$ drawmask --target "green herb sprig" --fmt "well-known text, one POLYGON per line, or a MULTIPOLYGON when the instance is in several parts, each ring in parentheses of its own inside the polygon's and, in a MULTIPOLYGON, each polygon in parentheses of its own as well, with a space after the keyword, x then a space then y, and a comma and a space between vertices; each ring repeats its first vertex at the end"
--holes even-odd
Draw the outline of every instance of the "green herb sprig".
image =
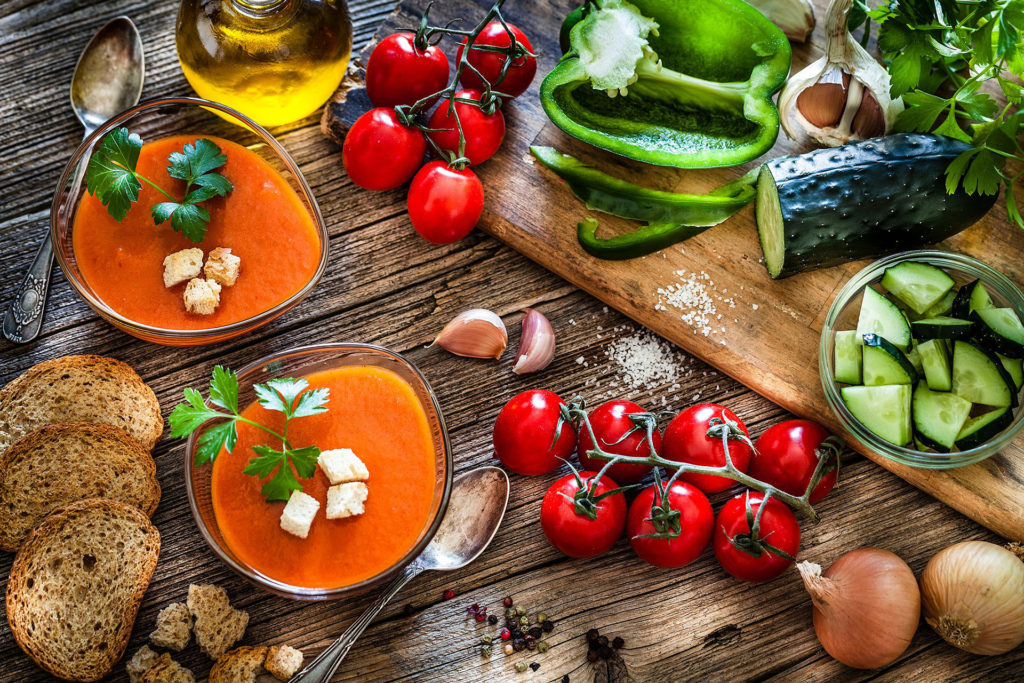
POLYGON ((171 177, 185 182, 185 197, 180 201, 154 182, 138 173, 136 169, 143 142, 141 137, 121 127, 105 136, 91 157, 86 172, 86 185, 88 192, 99 199, 117 221, 122 221, 133 203, 137 201, 142 182, 150 184, 168 199, 151 207, 151 214, 157 226, 169 220, 173 229, 195 242, 202 242, 211 216, 201 203, 216 196, 224 197, 233 190, 233 185, 224 175, 212 172, 226 164, 227 157, 215 143, 205 138, 198 139, 192 144, 185 144, 182 151, 169 154, 167 172, 171 177))
POLYGON ((266 409, 281 412, 285 417, 285 424, 281 433, 242 416, 238 405, 239 387, 237 374, 219 365, 213 370, 209 392, 210 404, 223 410, 208 407, 198 389, 188 388, 184 390, 185 402, 176 405, 170 416, 171 436, 184 439, 210 420, 225 420, 204 430, 199 437, 194 464, 199 465, 214 461, 222 449, 232 453, 238 438, 237 423, 242 422, 261 429, 282 442, 281 450, 263 445, 252 446, 256 455, 243 471, 262 480, 272 476, 260 489, 267 501, 287 501, 293 491, 303 489, 297 478, 313 477, 321 450, 315 446, 295 448, 287 437, 291 420, 327 412, 328 388, 310 389, 306 379, 280 378, 252 386, 259 404, 266 409))

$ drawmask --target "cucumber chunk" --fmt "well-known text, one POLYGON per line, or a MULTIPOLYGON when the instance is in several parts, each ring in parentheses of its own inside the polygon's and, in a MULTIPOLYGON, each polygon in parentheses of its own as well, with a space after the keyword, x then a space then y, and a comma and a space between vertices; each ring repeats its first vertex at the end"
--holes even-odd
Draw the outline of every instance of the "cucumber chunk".
POLYGON ((1024 384, 1024 361, 1020 358, 1010 358, 997 354, 1001 363, 1013 381, 1018 391, 1024 384))
POLYGON ((921 357, 923 373, 929 388, 935 391, 950 391, 952 387, 952 377, 948 351, 943 340, 928 340, 915 347, 919 352, 921 357))
POLYGON ((995 307, 983 283, 979 279, 970 283, 961 287, 953 301, 952 310, 952 315, 957 318, 968 319, 973 311, 982 310, 995 307))
POLYGON ((1015 311, 1011 308, 991 308, 974 311, 972 315, 978 323, 975 333, 978 342, 991 350, 1009 357, 1019 358, 1024 356, 1024 327, 1015 311))
POLYGON ((872 288, 865 287, 857 325, 857 336, 862 339, 865 334, 873 334, 883 337, 891 343, 901 349, 909 349, 911 342, 911 329, 910 324, 903 312, 890 300, 872 288))
POLYGON ((968 339, 974 326, 972 321, 949 317, 935 317, 915 321, 911 324, 913 336, 918 340, 939 339, 968 339))
POLYGON ((929 264, 912 261, 907 261, 886 269, 881 282, 882 286, 891 294, 905 303, 918 314, 922 314, 941 300, 955 285, 954 279, 941 269, 929 264))
POLYGON ((1013 414, 1009 408, 1003 408, 988 412, 967 420, 956 438, 955 444, 961 451, 977 447, 992 439, 1012 424, 1013 420, 1013 414))
POLYGON ((904 384, 912 385, 916 383, 918 374, 913 364, 901 350, 884 338, 874 334, 864 334, 863 339, 863 382, 865 386, 874 386, 904 384))
POLYGON ((860 384, 862 380, 862 355, 860 341, 855 330, 836 331, 834 345, 834 375, 837 382, 849 384, 860 384))
POLYGON ((952 375, 952 391, 962 398, 971 402, 996 407, 1009 407, 1016 404, 1016 389, 1011 378, 995 355, 984 349, 963 341, 957 340, 954 345, 952 375))
POLYGON ((870 386, 856 386, 844 387, 841 392, 844 403, 856 419, 866 428, 884 440, 899 446, 903 446, 911 442, 913 434, 911 416, 912 387, 905 385, 870 386))
POLYGON ((906 356, 917 372, 919 377, 923 374, 923 369, 922 360, 916 344, 906 352, 906 356))
POLYGON ((922 442, 938 450, 949 451, 954 445, 956 440, 969 416, 972 403, 952 393, 931 391, 925 383, 921 381, 914 390, 912 401, 912 416, 915 432, 922 442))
POLYGON ((956 296, 956 291, 950 290, 933 306, 923 314, 922 318, 931 318, 950 315, 952 311, 953 302, 956 296))

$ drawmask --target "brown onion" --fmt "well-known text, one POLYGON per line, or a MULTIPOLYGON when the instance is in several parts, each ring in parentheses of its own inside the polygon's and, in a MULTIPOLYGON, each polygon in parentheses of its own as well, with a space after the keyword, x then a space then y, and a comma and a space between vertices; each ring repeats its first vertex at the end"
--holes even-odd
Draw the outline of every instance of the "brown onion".
POLYGON ((1024 563, 1009 549, 983 541, 960 542, 941 551, 930 560, 921 575, 920 584, 925 618, 928 624, 950 644, 974 654, 995 655, 1004 653, 1024 642, 1024 563))
POLYGON ((813 622, 817 637, 826 651, 838 661, 853 668, 872 669, 890 664, 907 649, 916 631, 920 617, 920 593, 912 569, 901 559, 890 551, 874 548, 860 548, 839 557, 823 575, 819 565, 803 561, 796 566, 813 601, 813 622))

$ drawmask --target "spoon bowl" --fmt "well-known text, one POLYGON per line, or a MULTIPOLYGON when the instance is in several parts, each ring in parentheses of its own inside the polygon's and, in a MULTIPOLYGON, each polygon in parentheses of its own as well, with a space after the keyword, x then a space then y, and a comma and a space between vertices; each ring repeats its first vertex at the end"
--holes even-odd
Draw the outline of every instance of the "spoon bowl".
POLYGON ((79 57, 72 77, 70 99, 73 111, 88 133, 96 129, 104 122, 122 111, 134 106, 140 99, 145 74, 144 55, 141 38, 133 22, 122 15, 113 19, 98 30, 79 57))

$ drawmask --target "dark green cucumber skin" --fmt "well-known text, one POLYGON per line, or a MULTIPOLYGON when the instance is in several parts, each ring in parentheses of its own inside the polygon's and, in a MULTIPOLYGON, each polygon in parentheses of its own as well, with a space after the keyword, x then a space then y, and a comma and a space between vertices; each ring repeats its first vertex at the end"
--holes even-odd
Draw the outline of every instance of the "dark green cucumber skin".
POLYGON ((973 332, 973 339, 976 345, 1011 358, 1019 358, 1024 357, 1024 347, 1012 340, 1003 337, 987 326, 977 312, 972 311, 970 315, 974 323, 973 332))
POLYGON ((1012 424, 1014 418, 1012 409, 1006 408, 1001 416, 973 433, 956 441, 955 444, 959 450, 967 450, 982 445, 1003 431, 1012 424))
POLYGON ((970 306, 970 301, 974 288, 979 285, 981 280, 977 279, 961 287, 958 291, 954 299, 951 312, 954 317, 962 319, 969 319, 971 311, 970 306))
POLYGON ((777 279, 854 260, 914 249, 940 242, 977 222, 995 203, 997 195, 969 195, 961 188, 950 196, 945 190, 945 171, 950 162, 971 146, 951 138, 927 134, 898 134, 771 160, 766 164, 776 184, 781 205, 786 257, 777 279))

